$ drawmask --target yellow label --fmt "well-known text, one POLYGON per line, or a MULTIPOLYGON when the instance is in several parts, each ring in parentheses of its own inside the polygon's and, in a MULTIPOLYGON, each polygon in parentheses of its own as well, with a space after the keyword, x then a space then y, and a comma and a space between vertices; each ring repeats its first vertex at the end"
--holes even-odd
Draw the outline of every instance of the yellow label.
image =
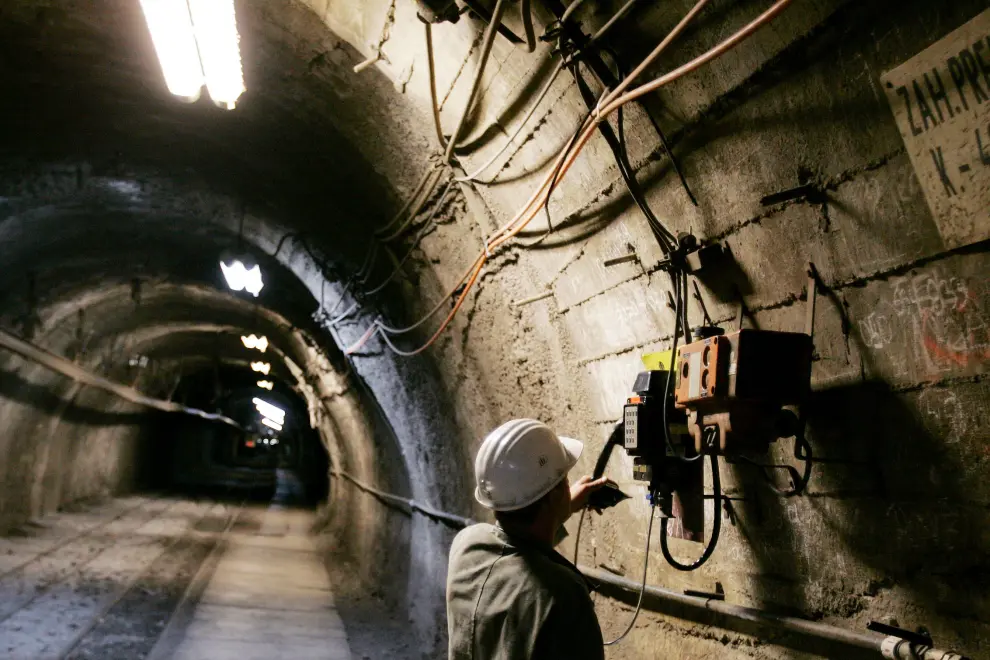
POLYGON ((663 371, 669 371, 671 363, 672 351, 667 350, 643 355, 641 359, 646 369, 650 371, 662 370, 663 371))

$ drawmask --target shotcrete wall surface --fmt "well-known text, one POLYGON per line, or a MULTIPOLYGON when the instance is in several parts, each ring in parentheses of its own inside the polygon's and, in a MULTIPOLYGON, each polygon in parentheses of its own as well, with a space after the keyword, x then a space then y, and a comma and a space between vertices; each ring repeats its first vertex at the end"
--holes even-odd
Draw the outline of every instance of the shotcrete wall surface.
POLYGON ((0 529, 4 532, 28 519, 38 517, 74 502, 102 498, 114 493, 129 490, 134 482, 144 412, 108 396, 82 391, 76 386, 59 382, 39 367, 19 360, 4 360, 2 390, 4 402, 0 416, 0 425, 4 430, 0 439, 3 444, 2 482, 4 494, 0 511, 0 529))
MULTIPOLYGON (((472 498, 473 456, 484 434, 508 418, 535 417, 588 444, 578 472, 590 472, 647 353, 670 347, 674 323, 659 249, 600 136, 594 137, 555 191, 545 214, 491 257, 452 324, 429 349, 413 357, 398 356, 376 336, 347 356, 376 318, 403 327, 442 304, 437 319, 393 340, 401 350, 420 347, 450 308, 444 300, 493 232, 522 206, 588 111, 569 71, 560 76, 529 124, 477 184, 454 183, 441 203, 449 172, 413 221, 424 237, 395 240, 362 272, 374 229, 387 225, 439 149, 431 115, 424 33, 412 0, 237 2, 248 92, 232 114, 173 103, 164 92, 137 5, 118 0, 62 7, 26 0, 0 9, 2 55, 40 54, 12 78, 3 102, 0 255, 20 273, 0 283, 0 322, 50 349, 131 382, 126 355, 158 352, 165 367, 136 385, 163 395, 188 360, 239 359, 238 333, 264 330, 276 346, 280 373, 306 398, 335 470, 372 487, 466 517, 486 518, 472 498), (222 292, 214 257, 242 242, 273 276, 257 301, 222 292), (368 294, 410 249, 411 257, 379 295, 368 294), (378 51, 382 58, 360 74, 353 67, 378 51)), ((808 434, 817 461, 807 493, 788 499, 771 492, 753 465, 722 464, 728 506, 705 513, 723 516, 723 536, 712 560, 694 574, 671 570, 652 547, 648 582, 677 590, 724 591, 729 602, 787 612, 860 631, 871 619, 929 630, 940 646, 981 658, 990 646, 990 497, 987 492, 990 325, 987 242, 947 249, 931 214, 882 87, 881 76, 986 9, 986 2, 797 0, 782 15, 732 52, 643 100, 667 137, 698 205, 691 203, 641 106, 627 105, 624 128, 631 162, 651 206, 667 227, 728 246, 736 266, 726 287, 699 277, 700 297, 715 323, 732 327, 741 297, 750 328, 803 331, 809 261, 821 277, 808 434), (809 194, 766 205, 763 197, 805 185, 809 194)), ((3 517, 21 520, 69 499, 127 487, 126 464, 141 425, 128 422, 132 411, 15 361, 5 368, 0 411, 7 457, 35 466, 30 477, 4 463, 3 517), (66 412, 83 402, 111 418, 90 426, 66 412), (37 443, 39 433, 67 444, 37 443)), ((454 528, 389 505, 337 474, 320 531, 328 562, 410 622, 425 657, 444 657, 446 641, 443 601, 447 552, 454 528)), ((531 53, 498 37, 457 159, 469 173, 500 149, 553 69, 550 43, 531 53)), ((631 636, 607 657, 811 658, 816 649, 796 640, 759 638, 645 611, 631 636)), ((579 562, 637 580, 643 561, 649 508, 626 455, 616 451, 606 472, 634 497, 603 515, 586 516, 579 562)), ((465 14, 458 23, 433 26, 441 123, 449 133, 465 104, 485 23, 465 14)), ((698 56, 756 16, 769 3, 713 1, 643 79, 698 56)), ((626 69, 647 54, 694 3, 641 3, 606 41, 626 69)), ((632 608, 596 595, 596 608, 607 639, 624 629, 632 608)), ((591 33, 623 3, 604 1, 584 5, 576 16, 591 33)), ((553 2, 534 2, 538 26, 551 24, 553 2)), ((792 461, 786 441, 772 448, 768 462, 792 461)), ((698 545, 672 540, 677 557, 697 555, 698 545)), ((690 297, 690 323, 702 323, 702 307, 690 297)), ((576 519, 560 551, 572 555, 576 519)), ((517 11, 505 23, 521 35, 517 11)))
MULTIPOLYGON (((655 547, 648 581, 671 588, 711 591, 719 582, 732 602, 786 609, 857 630, 873 619, 928 628, 941 645, 978 655, 987 650, 987 499, 982 477, 987 470, 988 262, 985 242, 950 251, 943 244, 895 123, 879 77, 986 9, 984 4, 803 2, 730 54, 646 101, 668 135, 699 206, 691 205, 640 108, 629 108, 626 130, 632 162, 656 212, 674 231, 691 231, 704 241, 720 240, 731 249, 750 327, 795 331, 804 329, 808 262, 814 262, 824 287, 818 306, 809 437, 819 460, 807 494, 784 500, 770 491, 750 465, 723 466, 723 485, 734 500, 724 513, 723 538, 713 560, 697 573, 683 574, 666 567, 655 547), (809 183, 821 194, 766 207, 762 197, 809 183)), ((395 374, 433 371, 457 437, 412 439, 426 451, 421 470, 444 485, 450 473, 462 475, 461 490, 412 491, 435 505, 483 519, 465 484, 478 443, 492 427, 513 416, 534 416, 590 444, 579 470, 587 472, 620 413, 644 354, 669 346, 674 314, 667 306, 668 277, 656 267, 660 254, 643 218, 631 202, 602 139, 594 139, 555 193, 548 208, 556 231, 535 248, 511 247, 494 255, 452 327, 428 353, 433 359, 397 357, 375 339, 354 356, 355 367, 382 401, 405 395, 409 380, 395 374), (607 268, 605 260, 633 253, 635 260, 607 268), (553 294, 529 305, 511 304, 546 292, 553 294)), ((483 247, 484 237, 511 217, 586 112, 571 76, 564 74, 515 143, 482 178, 493 185, 458 186, 415 253, 414 271, 400 287, 412 321, 432 309, 483 247)), ((422 115, 429 107, 421 26, 412 16, 412 3, 375 2, 357 11, 341 2, 315 8, 335 31, 367 54, 394 6, 383 51, 389 59, 377 65, 422 115)), ((498 38, 461 163, 469 173, 499 148, 550 71, 545 45, 534 56, 498 38)), ((638 580, 649 508, 630 476, 631 460, 618 451, 607 472, 635 497, 602 517, 590 516, 582 535, 581 561, 638 580)), ((609 657, 796 657, 801 654, 744 637, 647 614, 635 633, 609 657)), ((435 26, 442 124, 449 130, 464 105, 483 23, 435 26)), ((695 56, 763 9, 760 3, 714 3, 656 67, 664 70, 695 56)), ((626 65, 636 61, 689 9, 689 2, 644 7, 612 42, 626 65)), ((415 173, 397 156, 378 165, 408 191, 437 145, 430 130, 415 173)), ((709 314, 720 324, 734 324, 738 298, 698 283, 709 314)), ((623 629, 630 611, 600 598, 596 604, 607 638, 623 629)), ((360 339, 375 312, 348 320, 336 329, 344 347, 360 339)), ((590 32, 611 15, 618 3, 603 3, 581 15, 590 32)), ((542 213, 525 233, 527 242, 540 237, 547 227, 542 213)), ((675 540, 674 552, 686 560, 701 548, 675 540)), ((428 335, 394 338, 401 348, 417 347, 428 335)), ((775 462, 787 461, 791 448, 784 442, 771 453, 775 462)), ((390 419, 401 429, 402 410, 386 404, 390 419)), ((691 300, 691 325, 701 322, 701 309, 691 300)), ((562 551, 572 554, 573 520, 562 551)), ((443 554, 431 558, 442 574, 443 554)), ((508 25, 522 33, 511 11, 508 25)))

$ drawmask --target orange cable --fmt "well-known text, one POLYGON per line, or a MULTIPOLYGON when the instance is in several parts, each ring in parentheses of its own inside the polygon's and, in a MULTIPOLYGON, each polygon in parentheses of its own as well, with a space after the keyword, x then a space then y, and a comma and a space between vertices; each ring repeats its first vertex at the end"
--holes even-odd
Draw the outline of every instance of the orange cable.
MULTIPOLYGON (((455 293, 470 273, 470 278, 452 310, 431 338, 421 347, 410 353, 414 355, 429 348, 449 325, 465 300, 468 293, 476 282, 492 250, 518 235, 534 218, 545 199, 544 195, 555 179, 558 183, 566 174, 596 130, 598 124, 623 105, 672 82, 684 76, 735 47, 787 8, 794 0, 780 0, 758 17, 724 41, 703 54, 671 72, 619 96, 634 76, 639 74, 685 27, 709 0, 700 0, 697 4, 639 67, 613 92, 603 98, 602 109, 586 120, 584 128, 576 140, 572 139, 557 157, 553 167, 540 186, 516 215, 486 241, 485 249, 451 291, 447 299, 455 293)), ((379 326, 375 321, 357 345, 347 350, 349 355, 369 340, 379 326)))

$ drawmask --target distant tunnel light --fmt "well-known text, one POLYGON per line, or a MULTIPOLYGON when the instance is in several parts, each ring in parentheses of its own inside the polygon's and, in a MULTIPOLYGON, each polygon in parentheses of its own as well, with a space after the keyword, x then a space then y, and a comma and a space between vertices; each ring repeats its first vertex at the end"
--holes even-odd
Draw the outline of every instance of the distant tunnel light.
POLYGON ((238 99, 245 90, 240 55, 234 0, 140 0, 164 74, 170 92, 190 102, 198 100, 204 82, 214 103, 229 110, 234 108, 238 99))
POLYGON ((277 431, 281 431, 283 428, 282 424, 280 424, 272 420, 267 418, 263 418, 261 423, 277 431))
POLYGON ((140 0, 159 61, 161 65, 167 86, 170 92, 186 101, 193 102, 199 99, 204 81, 204 77, 197 46, 192 20, 186 0, 140 0))
POLYGON ((207 88, 213 101, 217 104, 229 110, 234 109, 237 100, 245 90, 239 48, 239 35, 237 30, 234 0, 188 0, 191 13, 207 88))
POLYGON ((267 350, 269 344, 266 336, 259 337, 253 334, 246 336, 241 336, 241 340, 246 348, 259 351, 263 353, 267 350))
POLYGON ((265 400, 255 397, 252 400, 259 412, 264 416, 276 420, 279 424, 284 423, 285 411, 277 406, 265 400))
POLYGON ((245 290, 257 298, 264 285, 259 264, 253 264, 248 268, 239 258, 229 261, 221 259, 220 263, 221 269, 228 286, 232 291, 240 291, 245 290))
POLYGON ((261 373, 265 375, 269 374, 271 366, 269 363, 259 362, 252 362, 251 367, 253 371, 261 373))
POLYGON ((273 383, 274 382, 270 381, 261 380, 256 383, 259 388, 271 391, 273 388, 273 383))
POLYGON ((271 408, 259 407, 258 411, 262 417, 270 419, 280 424, 285 424, 285 413, 274 407, 271 408))

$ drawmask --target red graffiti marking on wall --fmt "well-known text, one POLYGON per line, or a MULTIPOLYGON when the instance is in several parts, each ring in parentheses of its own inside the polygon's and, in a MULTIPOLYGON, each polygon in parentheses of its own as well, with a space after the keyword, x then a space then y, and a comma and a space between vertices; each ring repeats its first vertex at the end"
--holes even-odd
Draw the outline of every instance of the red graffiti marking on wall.
POLYGON ((923 343, 928 354, 933 360, 946 361, 962 367, 968 367, 974 364, 990 361, 990 347, 979 343, 975 333, 970 334, 965 348, 957 349, 944 345, 933 335, 929 328, 930 313, 927 309, 922 311, 922 327, 923 343))
POLYGON ((990 366, 990 279, 979 277, 962 278, 945 273, 945 269, 936 267, 931 272, 904 278, 896 282, 889 298, 879 298, 872 311, 858 324, 866 346, 876 351, 874 359, 885 360, 887 373, 900 377, 926 377, 941 376, 965 370, 983 370, 990 366))

